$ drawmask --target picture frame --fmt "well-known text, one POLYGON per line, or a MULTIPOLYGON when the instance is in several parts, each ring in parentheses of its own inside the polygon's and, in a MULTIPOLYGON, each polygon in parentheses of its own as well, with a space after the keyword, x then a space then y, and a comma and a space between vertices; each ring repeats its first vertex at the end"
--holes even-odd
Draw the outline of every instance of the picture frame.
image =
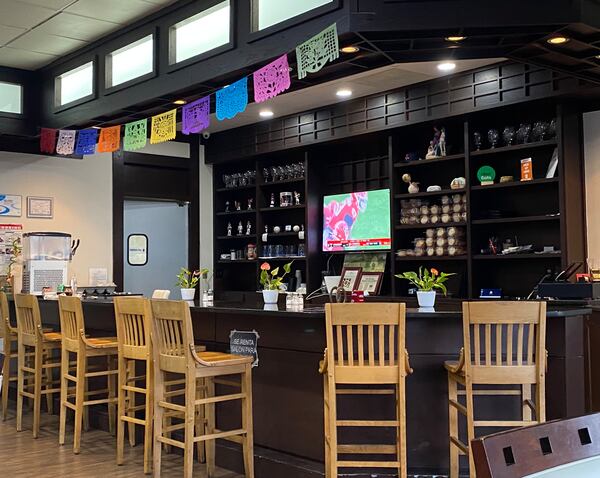
POLYGON ((362 267, 344 267, 342 270, 338 287, 343 289, 348 292, 355 290, 357 290, 356 288, 359 283, 362 272, 362 267))
POLYGON ((130 234, 127 239, 127 261, 130 266, 145 266, 148 262, 148 236, 145 234, 136 233, 138 234, 130 234))
POLYGON ((379 294, 383 277, 383 272, 362 272, 360 278, 358 285, 358 290, 365 292, 367 292, 371 295, 377 295, 379 294))
POLYGON ((34 218, 53 219, 53 198, 47 197, 27 196, 27 218, 34 218))
POLYGON ((22 217, 22 196, 20 195, 0 194, 0 217, 22 217))

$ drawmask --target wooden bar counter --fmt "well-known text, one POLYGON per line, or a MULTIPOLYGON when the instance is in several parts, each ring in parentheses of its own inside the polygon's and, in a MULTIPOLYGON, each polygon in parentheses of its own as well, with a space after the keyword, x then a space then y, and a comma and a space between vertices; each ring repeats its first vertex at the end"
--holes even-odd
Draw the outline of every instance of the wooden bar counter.
MULTIPOLYGON (((323 476, 323 387, 318 368, 325 346, 324 307, 306 306, 303 311, 275 310, 265 310, 251 293, 239 301, 216 301, 213 306, 191 306, 195 340, 211 349, 226 351, 229 345, 229 335, 232 330, 250 331, 255 329, 259 334, 259 366, 253 370, 254 401, 254 421, 257 477, 309 478, 323 476)), ((448 471, 448 436, 447 379, 443 364, 444 360, 456 360, 462 344, 462 315, 460 301, 442 301, 434 311, 423 311, 412 307, 409 300, 407 312, 407 346, 414 373, 407 378, 407 447, 409 473, 443 473, 448 471)), ((547 346, 549 354, 547 380, 547 419, 570 417, 585 413, 584 321, 592 309, 585 307, 555 307, 548 305, 547 346)), ((115 327, 112 299, 88 299, 83 300, 88 332, 114 333, 115 327)), ((374 396, 366 398, 343 398, 347 403, 340 402, 339 416, 351 419, 353 409, 365 407, 382 420, 393 411, 393 405, 381 397, 374 396)), ((478 406, 484 420, 486 412, 498 419, 498 413, 518 416, 520 407, 514 397, 489 397, 478 406)), ((232 445, 220 444, 217 454, 217 461, 226 468, 241 469, 241 452, 232 445)), ((43 323, 58 328, 58 309, 55 301, 40 301, 43 323)), ((220 428, 234 425, 238 418, 236 411, 222 408, 219 415, 220 428)), ((362 429, 361 438, 367 444, 371 435, 362 429)))

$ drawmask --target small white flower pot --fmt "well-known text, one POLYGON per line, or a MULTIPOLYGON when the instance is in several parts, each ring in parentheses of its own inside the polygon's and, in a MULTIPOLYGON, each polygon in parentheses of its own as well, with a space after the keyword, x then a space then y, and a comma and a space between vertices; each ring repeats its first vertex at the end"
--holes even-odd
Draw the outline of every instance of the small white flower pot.
POLYGON ((194 288, 182 288, 180 289, 181 293, 181 296, 182 300, 191 301, 193 301, 195 297, 196 289, 194 288))
POLYGON ((277 290, 264 290, 262 291, 264 303, 267 304, 277 304, 279 291, 277 290))
POLYGON ((436 293, 435 291, 421 291, 417 291, 417 296, 419 307, 433 307, 435 303, 436 293))

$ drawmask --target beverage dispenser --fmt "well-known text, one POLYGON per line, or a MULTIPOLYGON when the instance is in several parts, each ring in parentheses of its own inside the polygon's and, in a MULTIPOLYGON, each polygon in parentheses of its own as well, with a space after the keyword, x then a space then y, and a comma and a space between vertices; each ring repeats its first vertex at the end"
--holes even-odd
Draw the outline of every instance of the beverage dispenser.
POLYGON ((41 295, 44 288, 48 287, 52 290, 56 290, 59 285, 68 283, 68 264, 72 257, 71 242, 71 234, 57 232, 33 232, 23 234, 23 279, 22 292, 27 293, 41 295))

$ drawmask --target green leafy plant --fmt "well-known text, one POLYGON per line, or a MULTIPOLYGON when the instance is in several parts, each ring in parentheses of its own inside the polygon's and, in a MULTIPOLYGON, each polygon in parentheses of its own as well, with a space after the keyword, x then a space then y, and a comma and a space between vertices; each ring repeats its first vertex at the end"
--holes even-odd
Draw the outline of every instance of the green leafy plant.
POLYGON ((191 271, 186 268, 182 267, 177 275, 177 286, 183 289, 188 289, 195 288, 199 281, 200 277, 207 276, 209 269, 205 268, 198 270, 191 271))
POLYGON ((428 269, 421 266, 418 271, 418 273, 413 271, 398 274, 394 277, 407 280, 414 285, 421 291, 431 291, 435 289, 440 289, 444 295, 447 295, 447 289, 444 283, 447 281, 450 276, 455 275, 454 273, 441 273, 435 268, 428 269))
POLYGON ((12 273, 12 269, 14 265, 18 263, 18 257, 21 255, 22 247, 19 239, 15 239, 10 246, 10 255, 8 267, 8 276, 11 277, 12 273))
POLYGON ((287 263, 282 266, 284 273, 279 277, 279 272, 280 268, 278 267, 271 270, 270 263, 264 262, 261 266, 260 278, 260 282, 264 290, 278 290, 281 288, 282 282, 285 276, 290 273, 291 269, 292 262, 287 263))

